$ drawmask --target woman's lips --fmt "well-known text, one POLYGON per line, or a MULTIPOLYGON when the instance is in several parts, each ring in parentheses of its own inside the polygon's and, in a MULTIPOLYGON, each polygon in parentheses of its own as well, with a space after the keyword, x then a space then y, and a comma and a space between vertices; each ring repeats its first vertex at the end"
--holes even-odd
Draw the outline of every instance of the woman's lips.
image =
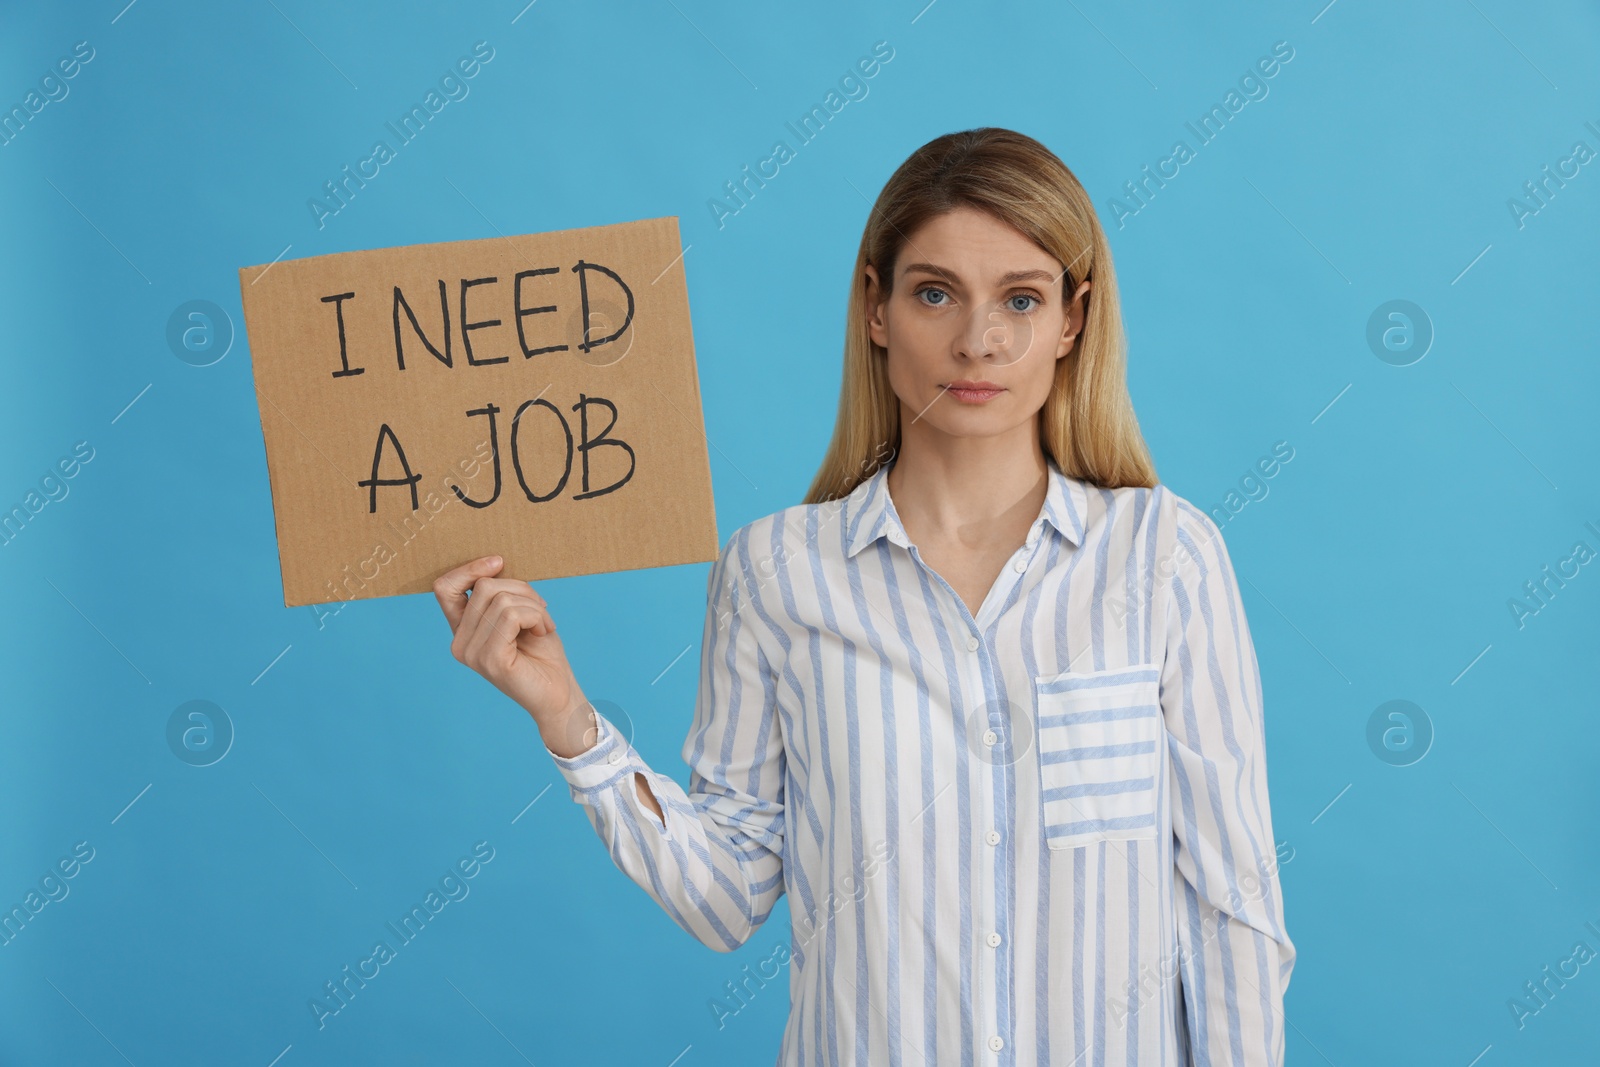
POLYGON ((957 385, 948 386, 946 391, 960 402, 970 404, 983 404, 997 396, 1005 390, 998 387, 981 387, 957 385))

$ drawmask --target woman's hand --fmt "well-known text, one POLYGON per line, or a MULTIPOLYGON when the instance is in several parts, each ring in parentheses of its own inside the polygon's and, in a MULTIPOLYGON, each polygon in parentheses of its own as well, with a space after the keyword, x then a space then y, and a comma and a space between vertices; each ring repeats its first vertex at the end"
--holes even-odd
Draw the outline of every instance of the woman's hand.
POLYGON ((453 633, 451 655, 478 673, 532 715, 548 747, 559 756, 577 755, 593 745, 595 738, 589 706, 571 670, 545 601, 526 582, 497 578, 504 561, 496 555, 476 559, 446 572, 432 586, 453 633))

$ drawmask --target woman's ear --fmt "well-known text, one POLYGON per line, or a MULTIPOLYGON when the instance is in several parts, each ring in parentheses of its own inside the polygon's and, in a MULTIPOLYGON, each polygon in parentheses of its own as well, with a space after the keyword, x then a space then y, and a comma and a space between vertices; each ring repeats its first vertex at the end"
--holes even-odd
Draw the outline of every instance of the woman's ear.
POLYGON ((1070 352, 1085 323, 1086 315, 1087 294, 1093 284, 1086 278, 1077 288, 1067 305, 1067 313, 1062 336, 1056 357, 1059 360, 1070 352))
POLYGON ((883 296, 879 276, 874 266, 870 263, 865 266, 865 283, 864 312, 871 340, 881 348, 888 349, 888 333, 883 308, 883 296))

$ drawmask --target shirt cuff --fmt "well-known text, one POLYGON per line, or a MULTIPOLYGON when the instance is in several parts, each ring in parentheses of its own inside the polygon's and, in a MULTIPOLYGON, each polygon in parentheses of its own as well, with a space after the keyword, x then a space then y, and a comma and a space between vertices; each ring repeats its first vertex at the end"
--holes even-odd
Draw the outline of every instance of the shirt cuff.
POLYGON ((572 757, 561 757, 545 746, 554 764, 570 785, 575 799, 612 786, 635 769, 631 748, 612 724, 596 708, 593 712, 598 738, 591 747, 572 757))

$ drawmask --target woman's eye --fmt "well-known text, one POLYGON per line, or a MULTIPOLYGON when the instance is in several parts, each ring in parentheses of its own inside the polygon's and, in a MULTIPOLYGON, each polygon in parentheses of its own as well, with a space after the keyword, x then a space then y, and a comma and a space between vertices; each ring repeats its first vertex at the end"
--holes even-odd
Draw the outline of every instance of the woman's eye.
MULTIPOLYGON (((1004 303, 1008 310, 1020 313, 1030 313, 1043 303, 1039 298, 1031 294, 1018 293, 1006 298, 1004 303), (1018 301, 1025 302, 1019 306, 1018 301)), ((915 291, 915 296, 922 299, 926 306, 944 306, 949 300, 949 294, 935 286, 926 286, 915 291)))

